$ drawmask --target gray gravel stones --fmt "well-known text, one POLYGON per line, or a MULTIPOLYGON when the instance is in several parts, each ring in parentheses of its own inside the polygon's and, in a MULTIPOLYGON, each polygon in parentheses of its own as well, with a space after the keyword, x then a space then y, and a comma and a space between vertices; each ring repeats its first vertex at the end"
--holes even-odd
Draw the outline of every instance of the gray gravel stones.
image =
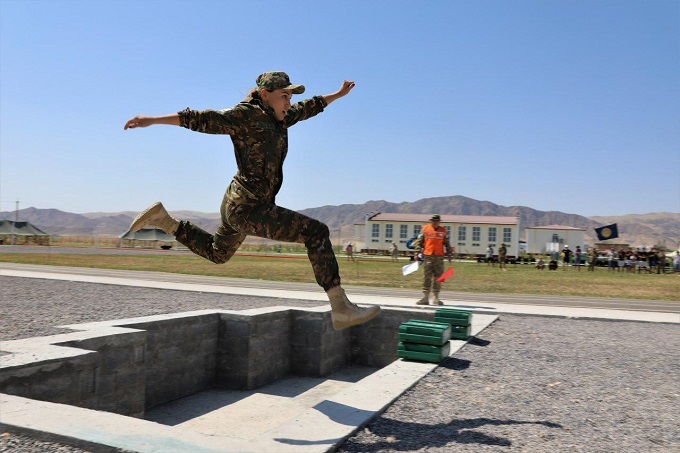
POLYGON ((25 436, 7 433, 3 433, 0 437, 0 452, 25 453, 87 453, 89 451, 53 442, 38 441, 25 436))
MULTIPOLYGON (((412 451, 480 452, 485 451, 563 452, 680 452, 680 329, 678 325, 502 315, 500 319, 480 334, 452 358, 448 359, 338 449, 345 452, 412 451)), ((0 277, 0 341, 64 332, 57 325, 205 309, 244 309, 276 305, 319 306, 319 302, 189 292, 46 280, 0 277)), ((0 445, 0 452, 84 451, 11 434, 0 445)))
POLYGON ((512 316, 503 314, 500 319, 453 357, 444 362, 340 448, 342 452, 401 451, 454 451, 459 452, 508 451, 555 452, 564 451, 605 452, 680 451, 680 329, 677 325, 512 316))
POLYGON ((0 341, 64 333, 72 330, 56 328, 60 325, 110 320, 207 309, 220 309, 241 310, 279 305, 290 306, 323 306, 324 302, 285 299, 143 288, 91 283, 78 283, 74 282, 1 276, 0 284, 0 341))

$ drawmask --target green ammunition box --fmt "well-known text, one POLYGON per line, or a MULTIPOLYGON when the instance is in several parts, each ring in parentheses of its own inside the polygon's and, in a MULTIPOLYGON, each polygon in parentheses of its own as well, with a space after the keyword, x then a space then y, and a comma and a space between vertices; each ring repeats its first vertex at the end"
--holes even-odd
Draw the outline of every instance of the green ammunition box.
POLYGON ((467 340, 470 336, 472 313, 469 311, 443 308, 436 310, 434 318, 436 322, 447 323, 451 324, 451 338, 454 339, 467 340))
POLYGON ((450 355, 450 344, 448 341, 441 346, 404 342, 399 342, 398 347, 398 357, 408 359, 438 363, 450 355))
POLYGON ((467 340, 470 336, 471 325, 466 325, 468 326, 452 326, 451 333, 451 339, 467 340))
POLYGON ((435 321, 440 322, 445 322, 450 324, 454 326, 466 326, 471 324, 472 312, 463 310, 450 309, 446 308, 440 308, 435 313, 435 321))
POLYGON ((447 342, 451 337, 451 325, 447 323, 414 320, 410 320, 400 325, 398 336, 399 341, 405 342, 439 346, 447 342))

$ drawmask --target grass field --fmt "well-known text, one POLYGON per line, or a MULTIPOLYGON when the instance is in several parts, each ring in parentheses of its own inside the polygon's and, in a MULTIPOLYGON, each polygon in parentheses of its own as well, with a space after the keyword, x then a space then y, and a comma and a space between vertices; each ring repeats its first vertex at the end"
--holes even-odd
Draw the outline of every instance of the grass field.
MULTIPOLYGON (((529 265, 508 265, 508 272, 501 272, 498 268, 471 262, 455 262, 454 266, 455 274, 443 284, 443 291, 560 295, 665 300, 680 300, 680 274, 645 274, 611 273, 602 267, 590 273, 583 267, 580 272, 572 268, 567 271, 540 271, 529 265)), ((306 256, 291 257, 271 256, 235 256, 227 264, 217 265, 195 255, 84 255, 48 254, 20 254, 2 253, 0 257, 0 262, 150 271, 297 282, 315 282, 312 270, 306 256)), ((401 273, 401 267, 408 263, 405 259, 397 263, 372 259, 360 260, 356 263, 348 262, 340 255, 339 262, 343 284, 354 285, 419 289, 422 281, 422 270, 405 277, 401 273)))

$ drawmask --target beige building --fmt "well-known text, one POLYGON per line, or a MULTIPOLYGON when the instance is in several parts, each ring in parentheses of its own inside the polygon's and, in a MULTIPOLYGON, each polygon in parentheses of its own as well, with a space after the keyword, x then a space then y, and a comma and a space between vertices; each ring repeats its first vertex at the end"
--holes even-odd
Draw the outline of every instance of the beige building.
MULTIPOLYGON (((491 243, 496 255, 501 243, 505 243, 508 250, 508 256, 517 256, 519 249, 519 219, 515 217, 452 215, 441 214, 441 225, 449 230, 450 241, 457 253, 469 255, 484 255, 487 248, 491 243)), ((383 253, 390 249, 392 242, 396 243, 400 252, 404 253, 411 250, 406 247, 408 240, 418 236, 422 226, 428 224, 432 214, 377 213, 366 218, 365 223, 355 224, 355 235, 358 240, 357 249, 369 253, 383 253)))
POLYGON ((569 245, 570 249, 575 250, 577 245, 584 249, 585 229, 558 225, 549 225, 545 226, 525 227, 526 239, 526 249, 527 253, 545 253, 550 251, 550 244, 557 244, 557 247, 560 251, 565 245, 569 245))

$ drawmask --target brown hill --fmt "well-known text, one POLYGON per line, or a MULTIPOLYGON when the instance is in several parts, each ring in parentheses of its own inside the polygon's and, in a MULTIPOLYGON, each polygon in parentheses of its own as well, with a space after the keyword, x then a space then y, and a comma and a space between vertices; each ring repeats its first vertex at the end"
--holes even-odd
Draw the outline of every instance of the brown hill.
MULTIPOLYGON (((348 204, 336 206, 326 206, 301 210, 301 213, 322 221, 328 225, 334 242, 353 238, 355 231, 354 224, 363 222, 374 212, 478 215, 501 216, 519 216, 521 229, 520 237, 524 237, 524 227, 557 224, 586 229, 587 242, 592 243, 596 240, 594 228, 617 222, 621 241, 636 246, 642 244, 664 244, 671 249, 680 245, 680 213, 657 213, 602 217, 587 217, 555 211, 540 211, 524 206, 501 206, 488 201, 480 201, 461 196, 448 196, 422 199, 414 202, 393 203, 382 200, 374 200, 361 204, 348 204)), ((71 235, 119 235, 125 232, 136 213, 132 212, 75 214, 53 209, 28 208, 19 211, 19 220, 28 221, 50 234, 71 235)), ((215 231, 219 223, 219 214, 190 211, 173 211, 172 214, 179 218, 189 220, 208 231, 215 231)), ((14 219, 14 212, 0 212, 0 219, 14 219)))

